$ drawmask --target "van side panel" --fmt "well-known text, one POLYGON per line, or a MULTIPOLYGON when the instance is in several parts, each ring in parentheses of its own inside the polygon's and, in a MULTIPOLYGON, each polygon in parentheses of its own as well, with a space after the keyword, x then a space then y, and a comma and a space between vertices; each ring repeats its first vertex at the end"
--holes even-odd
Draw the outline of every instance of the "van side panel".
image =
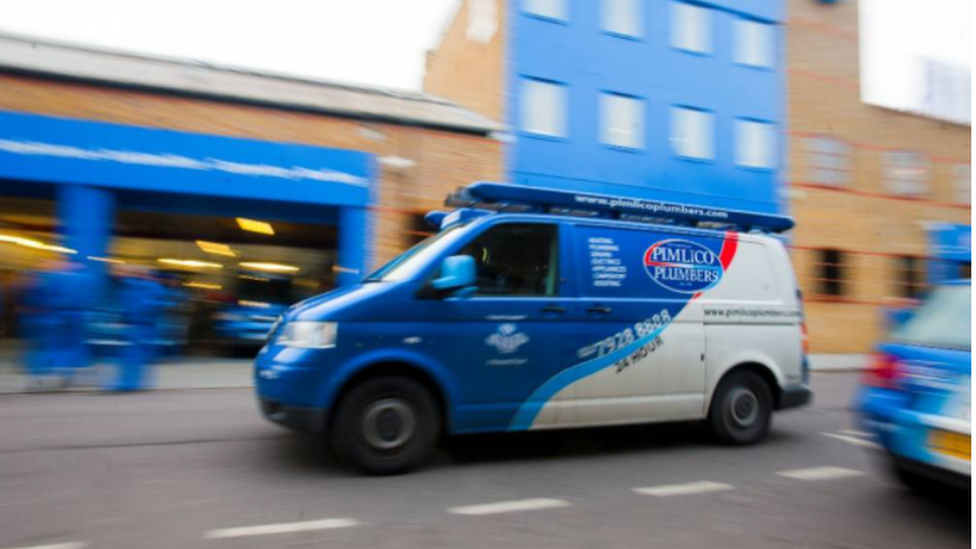
POLYGON ((546 404, 532 417, 519 413, 510 429, 532 429, 664 421, 702 418, 706 404, 705 337, 701 299, 720 284, 726 267, 734 258, 738 234, 628 225, 627 226, 579 223, 575 228, 574 250, 578 276, 579 324, 573 342, 577 364, 547 382, 533 398, 546 404))
POLYGON ((801 310, 794 277, 787 252, 781 243, 773 238, 744 235, 740 241, 735 260, 727 270, 722 282, 702 298, 706 344, 706 407, 722 377, 732 368, 748 363, 764 366, 772 373, 781 388, 801 384, 802 357, 801 310))

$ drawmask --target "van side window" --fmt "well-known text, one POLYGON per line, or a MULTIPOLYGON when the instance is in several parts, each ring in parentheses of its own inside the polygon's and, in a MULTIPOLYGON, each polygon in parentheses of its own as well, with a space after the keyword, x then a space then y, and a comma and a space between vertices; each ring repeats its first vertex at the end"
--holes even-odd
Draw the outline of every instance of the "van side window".
POLYGON ((489 297, 494 296, 556 296, 557 291, 558 249, 557 228, 553 225, 531 224, 507 224, 491 228, 463 250, 462 254, 472 256, 476 262, 477 296, 489 297))

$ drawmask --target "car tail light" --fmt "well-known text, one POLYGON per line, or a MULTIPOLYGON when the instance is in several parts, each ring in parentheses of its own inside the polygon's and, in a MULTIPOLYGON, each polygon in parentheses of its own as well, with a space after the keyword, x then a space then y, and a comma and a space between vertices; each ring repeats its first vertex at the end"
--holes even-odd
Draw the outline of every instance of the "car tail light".
POLYGON ((810 352, 810 345, 808 331, 805 321, 801 321, 800 326, 802 341, 802 351, 804 355, 808 355, 810 352))
POLYGON ((873 355, 871 364, 865 373, 864 380, 865 384, 871 386, 892 389, 896 389, 900 388, 900 381, 903 374, 900 362, 896 357, 885 353, 877 353, 873 355))

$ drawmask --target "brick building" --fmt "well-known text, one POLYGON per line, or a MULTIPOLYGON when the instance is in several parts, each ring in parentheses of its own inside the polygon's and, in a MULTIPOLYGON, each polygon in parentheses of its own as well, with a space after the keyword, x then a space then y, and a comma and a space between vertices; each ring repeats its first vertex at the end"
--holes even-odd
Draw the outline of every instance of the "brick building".
POLYGON ((971 127, 886 109, 862 102, 859 45, 859 8, 857 0, 828 3, 811 0, 790 0, 787 24, 787 64, 789 104, 789 150, 788 173, 791 214, 798 220, 794 235, 794 260, 806 300, 813 351, 837 353, 866 352, 883 333, 883 309, 903 298, 917 297, 928 283, 944 278, 969 277, 970 173, 971 127))
MULTIPOLYGON (((216 259, 192 247, 193 239, 213 240, 253 236, 242 231, 181 235, 181 224, 207 231, 206 215, 224 218, 248 217, 281 223, 295 232, 302 223, 322 224, 321 233, 294 236, 295 245, 329 249, 318 261, 331 264, 338 277, 352 280, 409 247, 426 229, 418 221, 420 214, 442 205, 447 192, 476 180, 501 178, 501 144, 490 136, 499 127, 489 119, 429 94, 374 88, 285 76, 8 35, 0 36, 0 114, 9 117, 0 129, 7 167, 13 170, 25 162, 23 174, 2 173, 0 225, 5 235, 53 242, 98 257, 120 252, 111 245, 132 226, 129 236, 164 243, 189 238, 188 259, 216 259), (325 173, 339 169, 327 164, 333 159, 362 162, 367 190, 347 190, 341 178, 330 182, 318 172, 308 181, 290 174, 275 173, 274 163, 320 163, 325 173), (223 164, 217 169, 199 164, 221 154, 254 156, 254 165, 223 164), (177 182, 223 170, 220 175, 193 188, 176 189, 177 182), (124 158, 98 139, 120 140, 131 155, 124 158), (76 193, 69 200, 63 189, 90 188, 88 203, 76 193), (101 219, 87 219, 94 203, 108 206, 101 219), (64 165, 61 173, 40 174, 52 166, 92 159, 88 164, 64 165), (160 215, 155 231, 137 222, 160 215), (168 146, 181 147, 180 166, 174 163, 168 146), (106 235, 81 234, 89 226, 101 226, 106 235), (33 135, 27 149, 17 130, 33 135), (142 170, 116 176, 110 169, 142 170), (52 124, 48 135, 40 135, 43 124, 52 124), (199 189, 212 184, 213 196, 199 189), (349 150, 361 156, 342 155, 349 150)), ((45 255, 44 249, 5 246, 6 266, 25 267, 45 255)), ((270 245, 288 245, 288 231, 282 229, 270 245)), ((140 247, 145 261, 162 254, 140 247)))

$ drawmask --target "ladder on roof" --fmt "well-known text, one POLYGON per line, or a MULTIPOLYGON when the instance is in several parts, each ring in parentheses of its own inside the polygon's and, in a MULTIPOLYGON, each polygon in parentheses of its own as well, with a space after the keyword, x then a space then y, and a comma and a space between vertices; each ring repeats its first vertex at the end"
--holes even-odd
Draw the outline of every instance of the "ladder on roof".
POLYGON ((503 210, 517 208, 526 211, 545 213, 584 214, 609 218, 672 224, 703 228, 723 228, 743 232, 756 231, 778 233, 790 230, 795 224, 792 218, 785 216, 684 204, 654 200, 557 190, 519 185, 487 182, 478 182, 461 189, 449 196, 445 203, 450 206, 503 210))

